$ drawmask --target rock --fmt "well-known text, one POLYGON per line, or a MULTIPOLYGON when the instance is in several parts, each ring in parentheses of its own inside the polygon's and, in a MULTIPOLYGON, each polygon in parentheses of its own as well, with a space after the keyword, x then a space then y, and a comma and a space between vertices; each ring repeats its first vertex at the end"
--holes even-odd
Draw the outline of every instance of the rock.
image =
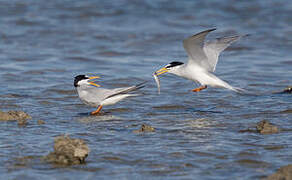
POLYGON ((277 133, 279 132, 279 128, 276 126, 270 123, 266 120, 261 120, 263 121, 258 122, 255 128, 253 127, 254 128, 250 128, 243 130, 239 130, 240 133, 245 133, 247 132, 252 133, 269 134, 277 133))
POLYGON ((154 128, 148 125, 144 124, 142 124, 141 128, 139 130, 135 130, 133 131, 134 133, 149 132, 153 132, 156 130, 154 128))
POLYGON ((59 164, 64 165, 71 165, 80 164, 85 162, 85 159, 88 155, 90 151, 84 140, 80 139, 75 139, 71 138, 68 136, 59 136, 54 139, 54 152, 49 153, 48 155, 44 157, 45 160, 51 163, 59 164))
POLYGON ((284 89, 285 90, 274 92, 274 94, 291 94, 292 92, 292 86, 289 86, 284 89))
POLYGON ((287 93, 291 94, 292 92, 292 86, 289 86, 283 90, 282 93, 287 93))
POLYGON ((22 120, 31 119, 31 116, 26 113, 22 111, 12 111, 4 112, 0 111, 0 121, 9 121, 22 120))
POLYGON ((289 114, 287 113, 292 113, 292 109, 289 109, 282 111, 279 113, 284 113, 289 114))
POLYGON ((289 164, 289 165, 281 167, 281 168, 277 170, 277 172, 267 177, 266 180, 291 180, 292 178, 292 164, 289 164))
POLYGON ((21 157, 15 158, 15 162, 13 164, 13 168, 22 168, 30 166, 32 163, 32 161, 38 159, 38 157, 36 156, 23 156, 25 157, 21 157))
POLYGON ((45 124, 45 121, 41 120, 38 120, 37 123, 39 125, 45 124))
POLYGON ((27 125, 27 120, 25 119, 18 119, 17 122, 18 122, 18 126, 23 126, 27 125))
POLYGON ((263 120, 259 122, 256 127, 257 131, 258 132, 262 134, 269 134, 278 133, 279 131, 277 126, 271 124, 267 121, 265 120, 263 120))
POLYGON ((238 131, 241 133, 247 133, 245 132, 252 133, 257 133, 257 130, 249 128, 248 129, 240 130, 238 131))

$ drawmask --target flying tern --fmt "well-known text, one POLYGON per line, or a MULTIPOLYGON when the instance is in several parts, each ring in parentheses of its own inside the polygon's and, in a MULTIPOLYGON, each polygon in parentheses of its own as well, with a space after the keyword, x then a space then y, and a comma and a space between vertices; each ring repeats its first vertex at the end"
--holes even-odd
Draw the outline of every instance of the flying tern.
POLYGON ((214 28, 212 29, 206 30, 189 37, 189 38, 183 40, 183 46, 188 55, 188 62, 186 63, 175 61, 168 64, 154 73, 154 77, 158 86, 160 92, 160 86, 158 76, 167 72, 190 80, 195 82, 201 84, 201 86, 192 90, 194 92, 198 92, 202 90, 207 88, 207 86, 225 88, 238 92, 244 91, 239 88, 233 87, 213 74, 216 68, 216 67, 220 53, 228 47, 232 43, 236 41, 243 36, 237 36, 217 38, 217 39, 205 42, 205 38, 208 33, 217 29, 214 28))

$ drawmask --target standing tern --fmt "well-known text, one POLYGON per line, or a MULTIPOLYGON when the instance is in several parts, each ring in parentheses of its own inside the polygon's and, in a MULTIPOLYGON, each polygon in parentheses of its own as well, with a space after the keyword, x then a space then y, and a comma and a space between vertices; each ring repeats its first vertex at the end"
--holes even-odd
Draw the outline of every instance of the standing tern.
POLYGON ((128 87, 119 88, 111 89, 100 88, 100 85, 96 84, 90 80, 96 79, 101 77, 97 76, 90 77, 86 75, 79 75, 75 77, 74 82, 74 86, 76 87, 79 97, 84 104, 94 107, 98 108, 95 111, 91 112, 91 116, 92 115, 98 114, 101 110, 103 106, 106 106, 115 104, 123 99, 127 97, 134 96, 138 96, 138 94, 128 94, 128 93, 133 91, 144 87, 145 82, 139 84, 134 86, 128 87))
POLYGON ((217 29, 215 28, 212 29, 206 30, 192 36, 184 40, 183 41, 183 46, 186 51, 188 55, 188 61, 186 64, 182 62, 172 62, 168 64, 154 73, 154 77, 157 83, 159 89, 160 85, 157 76, 158 76, 167 72, 201 84, 201 86, 192 90, 194 92, 198 92, 202 90, 207 88, 207 86, 225 88, 238 92, 244 91, 239 88, 233 87, 213 74, 215 70, 219 55, 224 50, 232 43, 236 41, 243 36, 222 37, 215 40, 205 42, 205 38, 208 33, 217 29))

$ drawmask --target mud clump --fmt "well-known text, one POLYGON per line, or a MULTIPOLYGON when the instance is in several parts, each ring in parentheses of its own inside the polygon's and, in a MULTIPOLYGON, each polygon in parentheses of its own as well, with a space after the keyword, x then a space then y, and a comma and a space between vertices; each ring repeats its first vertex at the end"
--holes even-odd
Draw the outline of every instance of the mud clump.
POLYGON ((271 134, 278 133, 279 131, 278 127, 269 123, 268 121, 264 120, 263 120, 258 123, 257 124, 256 128, 258 133, 263 134, 271 134))
POLYGON ((292 164, 289 164, 289 165, 281 167, 281 168, 277 170, 277 172, 267 177, 266 180, 291 180, 292 178, 292 164))
POLYGON ((39 125, 45 124, 45 121, 41 120, 38 120, 37 123, 39 125))
POLYGON ((27 124, 27 120, 25 119, 19 119, 18 121, 17 119, 18 126, 26 126, 27 124))
POLYGON ((135 130, 132 132, 136 133, 149 132, 154 132, 155 130, 153 127, 145 124, 142 124, 141 128, 139 130, 135 130))
POLYGON ((84 141, 85 140, 79 139, 75 139, 71 138, 68 136, 59 136, 54 139, 54 152, 49 153, 48 155, 44 157, 44 160, 51 163, 63 165, 73 165, 85 163, 85 159, 88 155, 90 151, 89 148, 84 141))
POLYGON ((274 94, 292 94, 292 86, 289 86, 287 87, 283 90, 282 91, 274 92, 274 94))
POLYGON ((4 112, 0 111, 0 121, 13 121, 18 120, 31 119, 31 116, 26 113, 22 111, 12 111, 4 112))
POLYGON ((38 160, 39 157, 35 156, 25 156, 23 157, 15 158, 15 162, 13 162, 13 166, 10 168, 15 168, 13 169, 19 168, 30 167, 33 163, 33 161, 38 160))
POLYGON ((17 121, 19 126, 25 126, 27 123, 27 119, 31 119, 31 116, 26 113, 22 111, 12 111, 4 112, 0 111, 0 121, 17 121))
POLYGON ((289 114, 287 113, 292 113, 292 109, 289 109, 282 111, 279 113, 284 113, 289 114))
POLYGON ((272 124, 268 121, 267 120, 263 120, 259 122, 258 122, 255 128, 249 128, 245 130, 241 130, 238 132, 243 133, 247 132, 252 133, 269 134, 279 133, 277 132, 279 132, 279 128, 276 126, 272 124))
POLYGON ((283 90, 282 93, 286 93, 291 94, 292 92, 292 86, 289 86, 283 90))

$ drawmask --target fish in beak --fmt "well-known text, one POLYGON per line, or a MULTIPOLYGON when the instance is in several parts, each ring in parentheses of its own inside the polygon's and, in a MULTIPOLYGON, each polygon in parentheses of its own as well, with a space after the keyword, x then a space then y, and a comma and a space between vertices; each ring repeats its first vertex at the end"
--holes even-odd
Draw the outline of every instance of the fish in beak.
POLYGON ((168 72, 167 68, 164 67, 160 69, 153 74, 153 76, 157 85, 158 90, 158 94, 160 94, 160 81, 158 77, 158 76, 167 72, 168 72))

